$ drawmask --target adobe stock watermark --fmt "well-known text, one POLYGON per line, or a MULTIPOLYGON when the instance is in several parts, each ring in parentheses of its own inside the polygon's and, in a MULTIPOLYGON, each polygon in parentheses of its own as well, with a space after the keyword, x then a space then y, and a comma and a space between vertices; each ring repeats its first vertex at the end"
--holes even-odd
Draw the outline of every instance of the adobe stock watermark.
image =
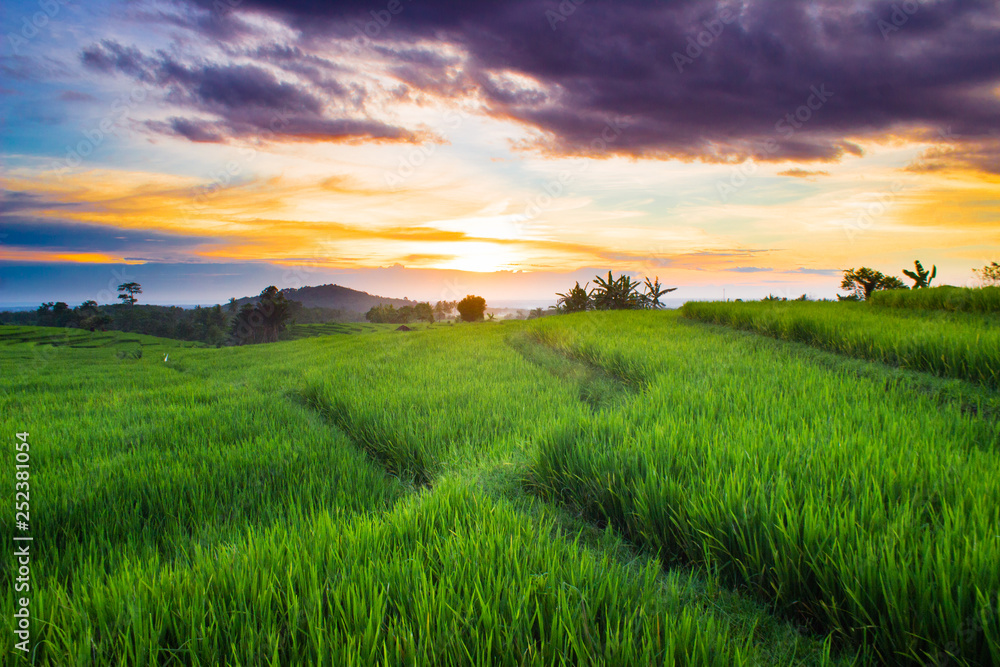
POLYGON ((920 9, 921 4, 929 2, 932 0, 905 0, 902 2, 890 5, 892 10, 888 21, 881 19, 877 20, 877 25, 882 35, 884 40, 888 40, 891 34, 898 32, 905 26, 911 17, 917 13, 920 9))
POLYGON ((562 0, 558 5, 556 10, 546 10, 545 16, 549 23, 552 31, 556 31, 560 23, 567 21, 570 16, 576 11, 578 7, 586 2, 586 0, 562 0))
MULTIPOLYGON (((317 284, 315 278, 325 269, 331 268, 319 260, 312 262, 299 262, 287 265, 281 277, 282 289, 298 289, 313 284, 317 284)), ((325 253, 334 257, 337 253, 337 245, 329 236, 315 242, 319 254, 325 253)))
MULTIPOLYGON (((257 149, 252 146, 243 146, 238 149, 238 159, 229 160, 223 167, 209 173, 210 179, 208 184, 197 186, 191 190, 190 199, 181 208, 184 212, 186 221, 190 221, 193 215, 206 211, 208 202, 243 173, 244 169, 257 157, 257 149)), ((280 111, 275 113, 269 121, 268 126, 258 134, 257 139, 262 142, 268 142, 274 140, 279 132, 289 125, 292 111, 289 107, 285 107, 280 111)))
MULTIPOLYGON (((428 142, 412 146, 405 154, 400 156, 395 170, 385 170, 384 179, 386 186, 392 189, 397 189, 409 179, 437 153, 439 146, 438 142, 428 142)), ((470 116, 469 112, 463 110, 448 110, 444 115, 444 123, 446 128, 453 131, 459 129, 470 116)))
MULTIPOLYGON (((809 95, 803 104, 777 121, 774 126, 778 137, 785 140, 791 140, 835 94, 825 83, 817 87, 811 86, 809 95)), ((758 170, 758 161, 751 158, 741 163, 733 169, 728 181, 719 181, 716 186, 721 202, 727 203, 732 195, 742 188, 758 170)), ((771 137, 760 143, 760 153, 766 156, 776 155, 780 147, 777 137, 771 137)))
POLYGON ((243 0, 215 0, 212 5, 212 10, 218 14, 224 14, 237 8, 241 5, 243 0))
MULTIPOLYGON (((524 224, 534 220, 553 205, 555 201, 564 195, 569 185, 580 175, 589 170, 591 162, 588 158, 581 166, 574 170, 563 170, 555 178, 551 179, 541 187, 540 191, 533 196, 526 205, 523 213, 515 218, 513 223, 519 233, 524 232, 524 224)), ((617 141, 629 124, 628 118, 618 117, 606 123, 599 134, 589 144, 590 149, 596 153, 606 153, 611 146, 617 141)))
POLYGON ((68 4, 68 0, 38 0, 37 5, 40 11, 22 16, 20 30, 16 32, 8 32, 7 39, 13 53, 18 56, 23 55, 22 49, 45 28, 50 25, 51 20, 58 16, 62 8, 68 4))
POLYGON ((66 158, 54 160, 50 167, 61 182, 69 171, 78 167, 90 156, 101 147, 109 136, 116 135, 123 125, 128 113, 137 105, 145 101, 152 87, 150 84, 144 83, 133 87, 128 94, 119 95, 111 104, 109 112, 94 126, 81 132, 83 138, 74 145, 66 145, 66 158))
MULTIPOLYGON (((52 344, 41 344, 32 346, 32 370, 36 372, 61 357, 72 341, 75 329, 65 328, 56 328, 53 336, 49 338, 52 344)), ((118 300, 118 285, 135 281, 135 277, 128 273, 128 266, 124 266, 119 270, 111 268, 111 275, 106 284, 105 288, 93 295, 93 299, 99 303, 109 304, 118 300)))
POLYGON ((998 600, 992 598, 982 607, 965 618, 956 630, 955 639, 947 643, 931 657, 932 661, 926 664, 935 667, 947 667, 951 665, 968 664, 962 657, 966 650, 979 639, 988 626, 996 620, 998 615, 998 600))
POLYGON ((905 188, 904 184, 898 180, 890 185, 889 189, 876 195, 875 200, 863 208, 855 217, 853 222, 844 224, 844 231, 849 241, 853 244, 858 236, 872 228, 876 220, 884 216, 896 202, 898 196, 905 188))
POLYGON ((703 21, 704 30, 699 31, 696 35, 688 35, 687 45, 683 53, 676 51, 671 55, 679 73, 683 73, 686 67, 692 64, 703 55, 706 49, 710 48, 723 33, 726 26, 732 24, 737 20, 737 16, 731 8, 725 6, 714 19, 703 21))
MULTIPOLYGON (((368 47, 392 24, 394 17, 399 15, 404 11, 405 7, 403 0, 388 0, 384 9, 376 10, 370 10, 371 19, 358 23, 352 23, 352 27, 356 34, 350 41, 358 48, 368 47)), ((406 0, 407 4, 414 0, 406 0)))

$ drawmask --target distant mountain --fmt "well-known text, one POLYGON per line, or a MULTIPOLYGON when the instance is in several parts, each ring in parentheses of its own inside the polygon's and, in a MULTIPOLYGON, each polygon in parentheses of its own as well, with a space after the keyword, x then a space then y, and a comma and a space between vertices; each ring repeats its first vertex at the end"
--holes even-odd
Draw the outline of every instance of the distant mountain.
MULTIPOLYGON (((307 308, 319 307, 353 312, 364 313, 373 307, 380 304, 390 304, 396 307, 416 305, 417 301, 384 297, 333 284, 315 286, 308 286, 296 289, 286 288, 281 290, 287 299, 300 302, 307 308)), ((257 297, 244 297, 238 300, 239 306, 257 301, 257 297)))

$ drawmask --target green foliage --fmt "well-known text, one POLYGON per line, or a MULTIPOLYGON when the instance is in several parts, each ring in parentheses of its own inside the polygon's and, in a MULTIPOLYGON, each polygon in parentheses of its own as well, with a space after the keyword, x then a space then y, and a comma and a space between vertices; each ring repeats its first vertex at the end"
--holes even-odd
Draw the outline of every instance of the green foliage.
POLYGON ((483 321, 487 305, 484 297, 468 295, 459 302, 456 307, 463 321, 468 322, 483 321))
POLYGON ((973 269, 973 272, 985 286, 1000 286, 1000 263, 994 261, 980 269, 973 269))
POLYGON ((366 321, 374 323, 384 323, 405 324, 419 320, 431 323, 435 321, 435 311, 428 302, 422 302, 412 306, 404 306, 397 309, 391 304, 382 304, 372 307, 365 315, 366 321))
POLYGON ((595 287, 589 293, 578 283, 566 293, 557 293, 558 299, 556 309, 560 313, 582 312, 588 310, 621 310, 646 309, 662 309, 663 305, 660 298, 678 288, 666 288, 661 285, 657 276, 653 282, 647 277, 645 281, 645 290, 642 294, 637 290, 644 285, 625 274, 615 278, 610 270, 606 279, 600 276, 595 276, 595 287))
POLYGON ((394 306, 390 304, 381 304, 371 308, 365 315, 366 321, 374 323, 404 323, 409 322, 412 315, 412 311, 401 312, 396 310, 394 306))
POLYGON ((586 289, 586 285, 582 288, 577 281, 574 287, 566 293, 557 293, 558 298, 557 305, 558 309, 567 313, 587 311, 590 307, 590 297, 586 289))
POLYGON ((536 525, 504 502, 497 505, 451 482, 425 497, 416 497, 382 516, 292 518, 291 525, 260 531, 220 553, 196 552, 184 563, 168 569, 133 562, 82 596, 72 596, 67 588, 55 587, 40 599, 44 627, 65 629, 46 633, 41 658, 85 654, 99 664, 135 664, 134 656, 142 656, 154 664, 171 662, 179 654, 200 664, 347 665, 429 665, 694 664, 723 667, 757 663, 760 657, 707 613, 679 608, 679 587, 664 592, 654 564, 634 572, 613 561, 580 551, 547 521, 536 525))
POLYGON ((914 261, 915 271, 903 270, 903 274, 914 281, 913 289, 929 288, 931 282, 936 276, 936 264, 930 272, 923 268, 919 260, 914 261))
MULTIPOLYGON (((871 305, 894 299, 913 300, 913 292, 890 292, 873 298, 873 304, 828 303, 754 303, 688 302, 681 309, 682 314, 693 319, 731 326, 782 339, 802 342, 832 351, 870 360, 975 382, 1000 389, 1000 329, 996 318, 968 313, 938 313, 882 308, 873 309, 871 305)), ((920 299, 934 296, 941 288, 922 290, 920 299)))
POLYGON ((438 301, 433 308, 435 318, 438 320, 443 320, 449 317, 452 312, 456 310, 458 301, 438 301))
POLYGON ((872 296, 871 303, 878 306, 905 309, 930 310, 977 313, 1000 313, 1000 286, 994 286, 978 288, 967 288, 948 286, 941 286, 926 289, 903 291, 889 291, 876 293, 872 296))
MULTIPOLYGON (((32 519, 38 550, 32 563, 33 664, 538 664, 817 664, 853 661, 852 646, 868 646, 879 664, 991 664, 1000 649, 998 508, 1000 504, 1000 421, 968 398, 995 394, 955 379, 946 382, 743 332, 679 320, 677 313, 584 313, 487 327, 425 327, 401 337, 389 325, 357 324, 325 336, 283 343, 274 355, 252 348, 203 349, 133 334, 0 326, 0 427, 11 433, 30 428, 34 442, 32 519), (139 344, 144 356, 121 363, 114 350, 139 344), (828 636, 817 641, 779 618, 828 636)), ((876 308, 863 304, 756 303, 718 305, 797 314, 784 325, 802 339, 822 329, 807 318, 836 320, 848 340, 866 329, 905 338, 924 320, 943 333, 933 353, 952 359, 975 353, 978 365, 995 367, 1000 350, 986 330, 967 336, 983 316, 876 308)), ((14 599, 11 577, 0 580, 0 615, 11 620, 14 599)), ((0 650, 11 655, 13 633, 0 633, 0 650)))
POLYGON ((657 276, 652 282, 647 276, 645 279, 645 293, 642 295, 644 307, 655 310, 660 309, 664 307, 660 300, 663 296, 676 290, 678 288, 666 288, 661 285, 657 276))
MULTIPOLYGON (((672 313, 653 318, 617 313, 590 315, 585 326, 576 318, 549 318, 530 325, 553 344, 610 372, 631 367, 648 378, 647 389, 619 411, 602 411, 565 421, 544 436, 532 468, 533 482, 546 498, 558 499, 593 520, 607 522, 668 560, 709 568, 734 585, 772 602, 778 612, 840 639, 868 644, 878 653, 880 664, 993 664, 1000 648, 998 508, 1000 504, 1000 424, 968 414, 959 403, 943 403, 886 377, 885 371, 825 353, 740 332, 680 324, 672 313)), ((745 304, 759 310, 837 304, 745 304)))
POLYGON ((221 345, 227 340, 226 331, 229 319, 219 305, 209 308, 182 309, 178 307, 142 305, 98 305, 95 301, 89 300, 74 309, 63 303, 44 303, 36 311, 0 312, 0 323, 22 325, 77 328, 92 331, 114 330, 203 342, 212 345, 221 345))
POLYGON ((594 310, 626 310, 643 308, 644 303, 642 297, 638 292, 641 283, 633 281, 627 274, 623 274, 616 279, 609 270, 607 280, 599 276, 595 276, 595 286, 590 295, 594 310))
MULTIPOLYGON (((31 413, 35 485, 45 491, 31 509, 38 549, 32 560, 33 665, 275 664, 539 665, 602 664, 831 664, 828 645, 798 635, 754 606, 689 573, 662 574, 658 560, 637 556, 611 532, 595 531, 518 491, 529 444, 544 428, 586 410, 570 386, 527 361, 503 341, 507 327, 430 329, 402 339, 389 333, 319 338, 282 344, 281 354, 262 355, 259 348, 191 349, 174 342, 139 337, 147 354, 133 364, 118 364, 103 343, 123 335, 3 327, 0 350, 14 371, 0 375, 0 421, 8 432, 24 428, 23 413, 31 413), (405 460, 410 445, 425 450, 435 484, 421 493, 385 472, 361 450, 366 442, 379 443, 387 463, 405 460), (298 397, 302 388, 314 387, 317 400, 340 403, 348 436, 298 397), (60 347, 63 363, 37 363, 37 341, 69 335, 77 347, 60 347)), ((0 581, 0 614, 13 618, 12 578, 0 581)), ((0 651, 14 656, 10 631, 0 636, 0 651)))
POLYGON ((858 269, 845 270, 842 282, 841 288, 848 290, 859 300, 868 300, 872 293, 880 290, 907 289, 905 285, 900 279, 893 276, 887 276, 879 271, 866 267, 862 267, 858 269))
POLYGON ((135 282, 128 282, 119 285, 117 289, 119 293, 118 298, 125 304, 132 306, 137 302, 137 295, 143 292, 140 284, 135 282))
MULTIPOLYGON (((772 294, 768 294, 770 295, 760 300, 766 302, 775 302, 779 301, 786 302, 790 300, 786 297, 780 297, 772 294)), ((806 294, 802 294, 802 295, 794 299, 794 301, 805 302, 803 301, 808 301, 808 297, 806 294)), ((735 300, 738 302, 742 302, 742 300, 735 300)), ((845 300, 845 298, 841 298, 840 300, 845 300)), ((851 300, 857 300, 855 299, 848 299, 851 300)))
POLYGON ((229 332, 231 340, 237 345, 268 343, 277 342, 281 333, 285 330, 296 302, 291 302, 286 299, 283 293, 274 286, 269 286, 261 292, 256 303, 247 303, 242 306, 231 323, 229 332))
POLYGON ((143 353, 141 345, 133 345, 135 344, 120 348, 116 352, 116 357, 123 360, 132 359, 142 359, 143 353))

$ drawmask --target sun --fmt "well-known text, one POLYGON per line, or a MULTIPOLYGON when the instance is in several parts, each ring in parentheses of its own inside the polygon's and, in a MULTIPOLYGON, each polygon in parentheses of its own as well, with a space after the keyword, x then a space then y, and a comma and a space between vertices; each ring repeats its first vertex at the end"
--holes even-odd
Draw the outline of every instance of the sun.
POLYGON ((460 255, 456 255, 453 259, 439 264, 434 268, 484 273, 515 270, 522 268, 524 258, 514 250, 495 243, 478 242, 467 242, 460 245, 460 255))

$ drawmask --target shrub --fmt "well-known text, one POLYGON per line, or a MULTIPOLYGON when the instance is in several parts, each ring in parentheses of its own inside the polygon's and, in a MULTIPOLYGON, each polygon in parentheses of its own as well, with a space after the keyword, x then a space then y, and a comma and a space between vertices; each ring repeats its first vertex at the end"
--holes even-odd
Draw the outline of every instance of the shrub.
POLYGON ((457 304, 457 309, 463 321, 470 322, 479 321, 483 320, 487 305, 484 297, 468 295, 457 304))

